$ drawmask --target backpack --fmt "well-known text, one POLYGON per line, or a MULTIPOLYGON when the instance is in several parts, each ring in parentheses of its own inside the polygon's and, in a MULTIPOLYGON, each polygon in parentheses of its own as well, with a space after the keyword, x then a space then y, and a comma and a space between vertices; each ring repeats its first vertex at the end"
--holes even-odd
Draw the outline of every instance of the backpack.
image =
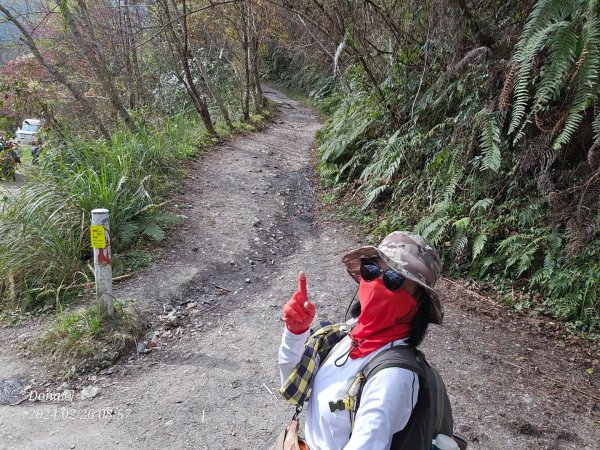
MULTIPOLYGON (((423 353, 408 345, 397 345, 383 351, 372 358, 365 366, 362 371, 355 401, 352 409, 355 416, 360 404, 360 399, 363 387, 369 379, 382 369, 393 367, 399 367, 413 371, 419 376, 419 391, 416 404, 407 424, 404 429, 394 434, 390 450, 431 450, 433 439, 439 434, 453 437, 453 420, 451 407, 445 386, 439 373, 428 364, 423 353)), ((466 442, 459 437, 454 437, 461 449, 466 448, 466 442)))

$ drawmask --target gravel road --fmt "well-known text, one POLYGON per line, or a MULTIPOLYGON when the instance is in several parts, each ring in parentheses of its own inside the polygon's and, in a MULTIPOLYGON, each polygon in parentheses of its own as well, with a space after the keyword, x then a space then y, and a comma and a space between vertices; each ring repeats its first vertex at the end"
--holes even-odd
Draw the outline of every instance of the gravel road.
MULTIPOLYGON (((337 219, 333 209, 318 205, 314 193, 314 134, 322 124, 315 113, 270 87, 266 93, 276 106, 275 120, 261 131, 235 137, 190 163, 189 176, 174 197, 174 210, 186 220, 171 233, 155 264, 119 287, 119 298, 133 299, 149 318, 158 344, 149 354, 125 360, 113 370, 79 380, 73 401, 25 402, 17 406, 0 406, 0 449, 132 448, 159 449, 171 448, 216 449, 267 448, 294 410, 276 397, 279 380, 276 359, 282 329, 281 308, 295 290, 298 270, 307 272, 309 296, 316 305, 318 319, 340 320, 356 287, 339 262, 344 252, 361 244, 356 228, 337 219), (164 315, 173 308, 182 314, 176 328, 164 331, 164 315), (79 387, 83 384, 100 388, 95 397, 81 402, 79 387)), ((519 314, 469 293, 455 281, 446 280, 441 286, 447 300, 445 326, 433 327, 423 347, 431 362, 443 373, 453 404, 457 429, 471 441, 469 449, 598 449, 600 444, 599 409, 598 354, 576 340, 557 340, 550 321, 519 314), (597 368, 591 377, 584 370, 589 367, 597 368)), ((19 358, 16 342, 23 328, 5 328, 0 341, 0 380, 48 377, 38 361, 19 358)))

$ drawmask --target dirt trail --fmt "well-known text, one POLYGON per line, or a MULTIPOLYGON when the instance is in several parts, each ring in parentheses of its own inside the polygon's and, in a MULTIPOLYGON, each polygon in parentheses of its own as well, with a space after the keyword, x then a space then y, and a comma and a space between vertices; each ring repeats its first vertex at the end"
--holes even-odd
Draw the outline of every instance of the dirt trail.
MULTIPOLYGON (((282 326, 280 309, 294 290, 299 269, 307 272, 309 293, 317 307, 317 318, 340 320, 355 287, 339 261, 345 251, 360 244, 353 229, 317 206, 312 191, 313 168, 310 163, 313 135, 321 124, 313 112, 270 88, 266 93, 277 105, 276 121, 262 131, 235 138, 192 163, 189 176, 174 200, 185 221, 169 238, 158 261, 119 289, 119 297, 133 299, 150 315, 155 330, 159 325, 158 314, 175 306, 187 312, 180 329, 182 334, 160 339, 161 348, 123 364, 112 373, 86 379, 103 390, 92 400, 68 402, 26 402, 18 406, 0 406, 0 448, 54 449, 73 448, 169 448, 220 449, 267 448, 293 411, 274 395, 278 387, 277 352, 282 326), (102 418, 102 411, 112 411, 108 418, 102 418)), ((566 389, 547 377, 568 381, 581 390, 599 396, 599 381, 583 372, 599 356, 583 352, 574 344, 565 344, 545 336, 545 322, 512 316, 504 309, 466 294, 454 284, 446 281, 446 325, 432 328, 423 349, 443 374, 453 402, 458 430, 470 438, 472 449, 502 449, 509 448, 598 449, 600 441, 598 402, 591 397, 566 389)), ((23 329, 4 329, 0 357, 0 379, 43 377, 43 370, 19 358, 14 343, 23 329)))
POLYGON ((4 201, 4 197, 10 197, 15 195, 24 184, 26 179, 25 175, 19 172, 15 174, 15 181, 0 181, 0 203, 4 201))

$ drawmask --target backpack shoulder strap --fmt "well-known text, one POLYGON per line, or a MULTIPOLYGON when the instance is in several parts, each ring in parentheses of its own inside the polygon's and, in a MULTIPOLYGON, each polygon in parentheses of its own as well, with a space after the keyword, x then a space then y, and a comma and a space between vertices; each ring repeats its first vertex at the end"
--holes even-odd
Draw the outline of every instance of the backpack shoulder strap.
POLYGON ((393 367, 400 367, 415 372, 420 376, 425 377, 425 372, 423 366, 422 354, 412 347, 407 345, 396 345, 384 350, 372 358, 364 367, 362 372, 367 380, 383 369, 393 367))
POLYGON ((411 450, 431 447, 431 439, 440 432, 452 436, 452 413, 443 381, 437 371, 428 364, 423 353, 408 345, 398 345, 385 350, 376 355, 364 366, 362 373, 364 377, 357 394, 353 410, 355 416, 358 409, 363 388, 369 379, 381 370, 392 367, 398 367, 413 371, 419 376, 420 383, 419 394, 416 405, 405 429, 395 434, 391 448, 411 450))
POLYGON ((406 369, 416 373, 420 379, 425 378, 426 374, 420 359, 420 352, 408 345, 396 345, 382 351, 373 357, 363 368, 361 372, 362 376, 362 380, 358 388, 354 405, 354 413, 358 410, 363 389, 368 380, 381 370, 388 368, 397 367, 406 369))

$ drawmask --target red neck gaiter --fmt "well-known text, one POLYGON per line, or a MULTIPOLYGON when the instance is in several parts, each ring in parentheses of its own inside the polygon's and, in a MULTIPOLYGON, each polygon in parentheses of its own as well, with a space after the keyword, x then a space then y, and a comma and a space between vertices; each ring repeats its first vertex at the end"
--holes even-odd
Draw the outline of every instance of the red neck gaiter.
POLYGON ((367 283, 361 278, 359 283, 358 296, 361 307, 361 311, 357 323, 350 334, 354 347, 350 353, 352 359, 363 357, 386 344, 399 339, 405 338, 409 335, 411 323, 417 312, 417 302, 409 293, 402 289, 391 291, 386 288, 381 277, 367 283))

